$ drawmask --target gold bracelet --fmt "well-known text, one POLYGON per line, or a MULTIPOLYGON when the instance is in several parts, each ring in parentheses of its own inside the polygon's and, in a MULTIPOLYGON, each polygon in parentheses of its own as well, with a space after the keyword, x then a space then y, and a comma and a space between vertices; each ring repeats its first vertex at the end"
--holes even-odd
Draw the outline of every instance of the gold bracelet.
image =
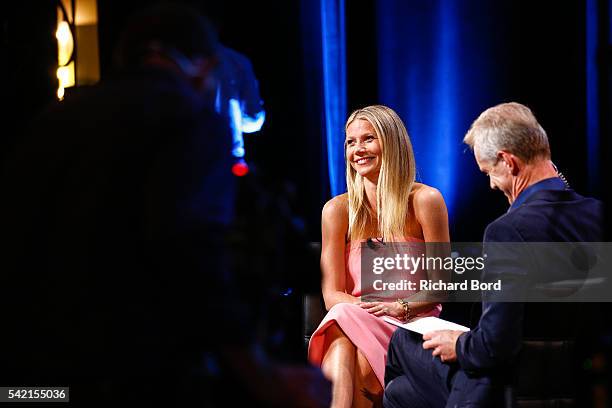
POLYGON ((397 303, 399 303, 402 307, 404 310, 404 315, 403 319, 404 321, 408 321, 411 317, 411 309, 409 303, 400 298, 398 300, 397 298, 397 303))

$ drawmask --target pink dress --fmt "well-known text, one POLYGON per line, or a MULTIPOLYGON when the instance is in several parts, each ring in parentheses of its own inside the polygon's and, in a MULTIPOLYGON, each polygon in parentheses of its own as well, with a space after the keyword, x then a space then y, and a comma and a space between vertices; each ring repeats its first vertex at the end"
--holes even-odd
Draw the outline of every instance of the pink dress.
MULTIPOLYGON (((338 303, 331 308, 309 340, 308 358, 311 363, 317 366, 321 366, 323 357, 327 351, 325 341, 326 331, 333 323, 337 323, 345 334, 367 359, 380 383, 384 388, 384 375, 387 351, 391 336, 397 327, 383 320, 383 317, 377 317, 356 305, 348 303, 338 303)), ((345 258, 346 272, 346 292, 354 296, 359 297, 366 294, 361 292, 361 245, 363 241, 347 243, 345 258)), ((440 304, 429 311, 418 315, 417 318, 428 316, 438 316, 442 308, 440 304)), ((408 238, 406 242, 422 242, 421 240, 414 238, 408 238)), ((420 276, 420 271, 415 278, 420 279, 424 274, 420 276)), ((394 302, 397 299, 389 299, 394 302)))

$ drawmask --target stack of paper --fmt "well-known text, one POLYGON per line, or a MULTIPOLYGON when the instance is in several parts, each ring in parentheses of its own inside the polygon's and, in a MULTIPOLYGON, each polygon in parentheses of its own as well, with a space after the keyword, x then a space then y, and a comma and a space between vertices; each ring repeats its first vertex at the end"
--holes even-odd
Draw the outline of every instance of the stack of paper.
POLYGON ((439 330, 450 330, 469 331, 470 329, 464 326, 448 321, 435 317, 426 317, 407 323, 403 323, 391 317, 385 316, 384 320, 390 323, 403 328, 420 334, 424 334, 428 332, 439 330))

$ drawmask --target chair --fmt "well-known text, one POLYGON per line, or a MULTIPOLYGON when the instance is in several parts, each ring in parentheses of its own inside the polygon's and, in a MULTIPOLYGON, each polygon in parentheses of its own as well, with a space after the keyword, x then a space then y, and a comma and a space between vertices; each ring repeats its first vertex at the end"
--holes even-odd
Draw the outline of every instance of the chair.
POLYGON ((324 317, 326 313, 322 296, 320 293, 304 294, 302 299, 303 307, 303 335, 305 347, 307 348, 311 336, 318 326, 324 317))
MULTIPOLYGON (((316 292, 307 293, 302 296, 302 307, 303 312, 302 319, 302 328, 304 344, 307 349, 310 338, 326 314, 326 311, 321 291, 319 286, 316 292)), ((320 257, 321 249, 321 242, 310 242, 310 250, 314 253, 318 253, 318 257, 320 257)))
POLYGON ((506 386, 504 392, 505 408, 563 408, 576 407, 574 380, 572 374, 572 366, 574 351, 574 342, 570 340, 524 340, 521 352, 519 356, 519 362, 512 383, 506 386))

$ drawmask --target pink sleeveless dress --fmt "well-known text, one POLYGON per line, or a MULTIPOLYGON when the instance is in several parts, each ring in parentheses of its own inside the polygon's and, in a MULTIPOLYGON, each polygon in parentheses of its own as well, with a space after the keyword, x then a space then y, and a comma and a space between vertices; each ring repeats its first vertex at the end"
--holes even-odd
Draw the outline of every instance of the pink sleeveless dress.
MULTIPOLYGON (((367 359, 380 383, 384 387, 384 375, 387 351, 391 336, 397 327, 383 320, 383 317, 377 317, 356 305, 348 303, 338 303, 331 308, 309 340, 308 359, 313 365, 320 366, 324 356, 327 351, 325 342, 326 330, 335 322, 345 334, 367 359)), ((361 245, 363 241, 348 243, 346 247, 345 261, 346 269, 346 292, 357 297, 367 294, 361 292, 361 245)), ((438 316, 443 308, 439 304, 429 311, 418 315, 417 318, 429 316, 438 316)), ((416 274, 415 278, 420 279, 426 275, 422 270, 416 274)), ((407 238, 406 242, 423 242, 415 238, 407 238)), ((388 301, 395 301, 395 298, 388 301)))

